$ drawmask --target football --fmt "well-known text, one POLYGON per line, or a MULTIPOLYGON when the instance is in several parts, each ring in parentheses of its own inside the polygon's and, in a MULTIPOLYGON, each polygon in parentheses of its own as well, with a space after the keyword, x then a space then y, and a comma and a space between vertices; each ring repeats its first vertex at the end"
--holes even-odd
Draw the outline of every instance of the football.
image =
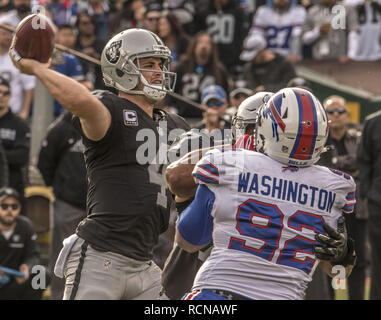
POLYGON ((55 27, 49 18, 41 14, 31 14, 23 19, 16 28, 11 47, 14 55, 19 55, 19 58, 28 58, 36 60, 43 63, 47 63, 51 56, 54 48, 55 40, 55 27))

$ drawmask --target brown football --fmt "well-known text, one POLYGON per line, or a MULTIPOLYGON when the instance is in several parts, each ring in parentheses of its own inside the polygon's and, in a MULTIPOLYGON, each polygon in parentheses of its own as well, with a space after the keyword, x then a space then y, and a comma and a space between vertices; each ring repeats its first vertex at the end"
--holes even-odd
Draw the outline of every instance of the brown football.
POLYGON ((43 63, 47 63, 51 56, 54 48, 55 40, 55 27, 49 18, 41 14, 31 14, 23 19, 18 25, 15 31, 11 47, 23 58, 28 58, 37 60, 43 63))

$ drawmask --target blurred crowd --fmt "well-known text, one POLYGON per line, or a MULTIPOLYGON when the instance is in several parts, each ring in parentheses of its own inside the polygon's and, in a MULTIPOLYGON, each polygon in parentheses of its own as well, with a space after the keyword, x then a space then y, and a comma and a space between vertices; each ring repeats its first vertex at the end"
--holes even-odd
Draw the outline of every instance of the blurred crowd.
MULTIPOLYGON (((243 100, 255 93, 263 91, 275 92, 287 86, 308 86, 304 80, 297 77, 295 66, 304 59, 325 60, 334 60, 344 65, 350 61, 375 61, 381 58, 380 36, 381 26, 381 0, 164 0, 160 1, 144 0, 0 0, 0 25, 6 25, 8 29, 0 28, 0 135, 9 166, 9 176, 1 180, 2 186, 8 185, 17 190, 22 209, 25 203, 24 189, 27 183, 23 177, 28 161, 30 142, 30 128, 33 111, 33 97, 36 81, 34 77, 22 74, 14 67, 8 54, 12 39, 11 27, 15 28, 24 17, 37 10, 43 11, 57 26, 56 42, 100 61, 103 47, 112 36, 128 28, 145 28, 159 35, 171 51, 173 60, 171 69, 177 73, 177 80, 174 92, 182 96, 181 100, 169 94, 160 106, 168 111, 176 113, 185 118, 192 127, 211 131, 230 127, 231 120, 243 100), (194 107, 191 103, 199 104, 202 109, 194 107)), ((56 100, 52 108, 54 117, 62 121, 61 127, 45 141, 66 142, 54 150, 42 150, 39 161, 39 168, 47 185, 57 185, 55 191, 65 188, 60 180, 54 181, 55 163, 69 151, 82 154, 83 149, 77 134, 64 128, 71 121, 56 100)), ((52 68, 80 82, 90 90, 99 89, 105 90, 100 66, 69 53, 55 50, 52 57, 52 68)), ((332 152, 327 165, 356 174, 358 168, 349 157, 357 152, 356 146, 353 152, 344 148, 342 138, 347 135, 354 145, 359 146, 360 128, 353 128, 349 131, 332 128, 337 137, 331 137, 332 152)), ((60 201, 56 202, 56 212, 66 212, 72 229, 85 216, 85 203, 86 183, 84 179, 75 183, 81 186, 68 196, 64 192, 54 194, 60 201)), ((366 226, 367 215, 356 216, 360 222, 352 221, 359 229, 360 269, 353 297, 363 299, 365 271, 367 265, 366 226)), ((327 97, 324 104, 331 117, 344 118, 333 125, 348 127, 349 119, 346 102, 338 97, 327 97)), ((63 169, 71 173, 70 182, 78 178, 78 169, 68 167, 63 169)), ((310 293, 312 299, 327 296, 320 289, 310 293)), ((79 158, 68 158, 66 164, 73 164, 79 158)), ((83 162, 77 165, 84 172, 83 162)))
MULTIPOLYGON (((358 61, 375 61, 381 57, 380 39, 381 21, 381 7, 378 0, 347 0, 343 1, 329 0, 193 0, 91 0, 87 1, 51 0, 2 0, 0 6, 0 23, 15 27, 29 13, 43 11, 57 26, 57 43, 78 51, 99 60, 104 46, 112 36, 125 29, 138 27, 148 29, 159 35, 171 50, 173 59, 172 68, 178 74, 175 92, 196 103, 202 103, 201 96, 203 89, 212 84, 220 85, 229 97, 229 105, 233 103, 231 93, 241 87, 253 91, 276 91, 284 87, 296 74, 294 65, 305 59, 334 60, 344 64, 351 60, 358 61)), ((3 28, 0 32, 0 72, 6 80, 10 81, 12 94, 10 105, 13 112, 25 119, 31 118, 34 77, 20 76, 12 67, 7 53, 11 40, 11 33, 3 28)), ((84 59, 58 51, 53 54, 52 64, 55 69, 81 82, 90 89, 105 89, 100 67, 84 59)), ((201 111, 180 100, 170 97, 163 104, 185 118, 202 118, 201 111)), ((53 110, 56 118, 62 109, 57 102, 53 110)))

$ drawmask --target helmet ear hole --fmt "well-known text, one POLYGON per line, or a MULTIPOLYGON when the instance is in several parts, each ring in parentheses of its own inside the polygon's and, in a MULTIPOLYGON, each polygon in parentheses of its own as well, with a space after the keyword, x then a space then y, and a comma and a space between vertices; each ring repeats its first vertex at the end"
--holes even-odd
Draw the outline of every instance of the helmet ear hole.
POLYGON ((118 77, 123 77, 124 76, 124 72, 118 69, 116 69, 116 73, 118 77))

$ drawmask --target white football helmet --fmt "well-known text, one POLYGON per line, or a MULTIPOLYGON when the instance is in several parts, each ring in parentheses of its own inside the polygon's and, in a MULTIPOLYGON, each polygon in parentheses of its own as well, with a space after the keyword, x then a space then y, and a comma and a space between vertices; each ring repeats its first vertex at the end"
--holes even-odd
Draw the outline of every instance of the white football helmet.
POLYGON ((304 89, 298 88, 286 88, 275 93, 265 105, 259 110, 258 120, 256 130, 256 140, 257 150, 261 151, 276 160, 287 165, 291 165, 300 167, 312 165, 318 161, 323 150, 328 134, 328 122, 326 112, 317 98, 310 92, 304 89))
POLYGON ((243 100, 238 108, 236 115, 232 119, 231 128, 233 141, 237 140, 241 136, 247 133, 250 128, 254 130, 257 121, 258 115, 258 111, 261 106, 266 103, 273 94, 272 92, 259 92, 243 100))
POLYGON ((164 98, 167 92, 172 92, 176 81, 176 74, 170 71, 170 64, 172 60, 171 51, 164 44, 160 38, 152 32, 144 29, 133 28, 121 32, 110 39, 103 50, 101 58, 101 67, 105 84, 127 93, 134 94, 142 94, 154 100, 160 100, 164 98), (141 69, 139 65, 139 58, 156 57, 162 58, 163 64, 162 71, 141 69), (141 71, 161 72, 162 76, 162 81, 161 85, 149 84, 142 74, 141 71), (140 90, 135 89, 141 81, 144 87, 140 90))

